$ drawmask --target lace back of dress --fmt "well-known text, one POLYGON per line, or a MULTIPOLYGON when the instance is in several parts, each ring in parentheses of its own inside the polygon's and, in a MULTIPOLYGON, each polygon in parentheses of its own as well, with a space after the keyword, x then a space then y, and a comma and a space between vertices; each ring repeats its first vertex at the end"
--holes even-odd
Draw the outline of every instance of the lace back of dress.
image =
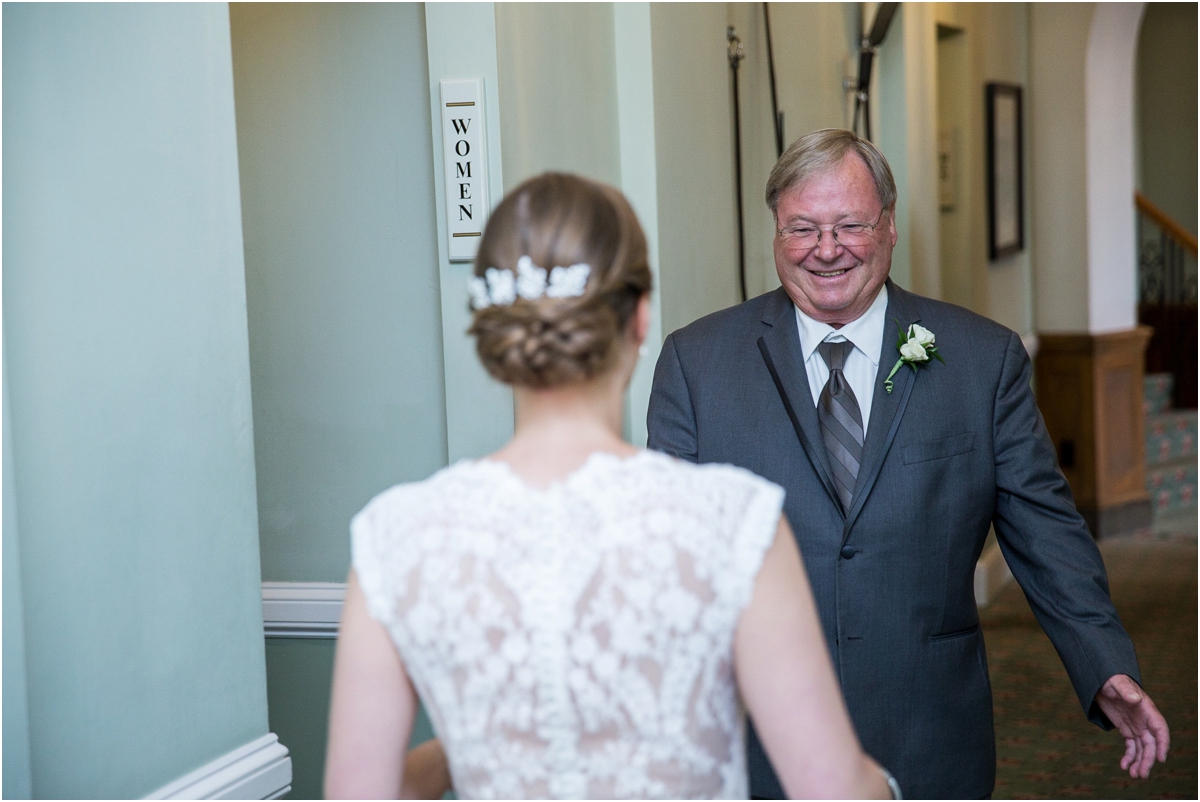
POLYGON ((592 460, 564 483, 542 492, 528 488, 496 463, 460 463, 376 509, 374 501, 355 521, 355 562, 374 614, 388 626, 450 757, 456 791, 463 797, 674 797, 745 796, 743 717, 733 679, 732 644, 735 627, 780 511, 775 487, 734 469, 702 470, 654 454, 628 460, 592 460))

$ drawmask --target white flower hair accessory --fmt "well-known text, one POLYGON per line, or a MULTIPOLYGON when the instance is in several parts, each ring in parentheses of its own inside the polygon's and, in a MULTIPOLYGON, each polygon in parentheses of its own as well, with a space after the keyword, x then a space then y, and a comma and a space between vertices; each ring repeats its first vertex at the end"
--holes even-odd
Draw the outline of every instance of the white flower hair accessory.
POLYGON ((528 300, 533 300, 541 297, 545 292, 547 281, 547 275, 545 270, 534 265, 529 256, 521 256, 517 264, 517 291, 519 296, 528 300))
POLYGON ((467 284, 473 310, 478 310, 493 306, 511 305, 519 297, 528 300, 535 300, 542 297, 558 298, 579 297, 584 293, 590 273, 590 266, 584 262, 566 267, 557 266, 548 271, 535 265, 529 255, 518 258, 516 273, 491 267, 486 270, 484 277, 472 277, 467 284))
POLYGON ((590 274, 590 265, 580 263, 567 267, 555 267, 550 271, 549 284, 545 293, 547 297, 557 298, 578 297, 583 294, 590 274))

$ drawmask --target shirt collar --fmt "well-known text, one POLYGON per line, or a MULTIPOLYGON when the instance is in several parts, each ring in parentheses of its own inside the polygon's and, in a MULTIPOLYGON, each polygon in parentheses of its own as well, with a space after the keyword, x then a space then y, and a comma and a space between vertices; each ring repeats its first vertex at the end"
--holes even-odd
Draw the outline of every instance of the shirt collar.
POLYGON ((807 315, 796 306, 796 315, 803 355, 806 363, 819 344, 831 334, 837 334, 853 343, 878 368, 886 319, 888 292, 885 284, 881 288, 874 302, 863 315, 837 330, 825 323, 817 321, 807 315))

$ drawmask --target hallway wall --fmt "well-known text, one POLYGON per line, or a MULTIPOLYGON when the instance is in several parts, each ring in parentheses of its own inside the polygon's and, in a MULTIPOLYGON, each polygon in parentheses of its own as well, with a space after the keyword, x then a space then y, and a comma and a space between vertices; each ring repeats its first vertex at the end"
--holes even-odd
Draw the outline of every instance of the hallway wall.
POLYGON ((1035 232, 1046 231, 1047 235, 1035 237, 1034 260, 1039 267, 1036 274, 1035 305, 1039 331, 1087 331, 1087 296, 1079 290, 1087 286, 1086 206, 1085 119, 1084 61, 1093 10, 1091 3, 1034 4, 1031 11, 1031 114, 1037 121, 1031 143, 1033 218, 1035 232))
POLYGON ((1088 248, 1088 332, 1095 334, 1130 330, 1137 325, 1137 251, 1133 197, 1135 190, 1135 78, 1138 32, 1146 4, 1141 2, 1098 3, 1093 15, 1085 63, 1088 248))
POLYGON ((371 498, 394 483, 423 478, 446 464, 446 443, 430 133, 422 7, 417 3, 381 4, 233 4, 231 18, 243 213, 263 580, 343 582, 349 562, 348 520, 371 498))
POLYGON ((1059 4, 1049 3, 1031 5, 1031 111, 1034 121, 1031 146, 1036 319, 1039 331, 1054 333, 1085 332, 1096 334, 1131 329, 1136 323, 1136 249, 1134 241, 1134 73, 1137 36, 1144 3, 1059 4))
MULTIPOLYGON (((38 798, 136 798, 267 732, 250 386, 228 19, 226 5, 17 5, 3 8, 5 417, 5 571, 20 565, 28 700, 29 776, 9 778, 6 748, 5 794, 23 784, 38 798), (13 522, 20 556, 9 551, 13 522)), ((11 635, 6 581, 5 658, 11 635)), ((5 741, 12 691, 5 683, 5 741)))
POLYGON ((1136 185, 1155 203, 1195 236, 1197 230, 1197 4, 1173 3, 1149 3, 1143 20, 1138 43, 1136 92, 1138 104, 1137 134, 1139 178, 1136 185))
POLYGON ((878 87, 872 95, 879 119, 873 125, 877 142, 892 166, 898 189, 897 218, 900 240, 893 254, 892 280, 922 294, 959 304, 1014 329, 1029 343, 1034 339, 1032 229, 1030 221, 1029 140, 1031 125, 1029 82, 1029 23, 1027 3, 938 3, 900 7, 875 63, 878 87), (992 82, 1014 84, 1024 88, 1025 154, 1025 250, 992 262, 988 257, 985 106, 985 86, 992 82), (957 118, 957 198, 952 215, 941 212, 937 180, 938 136, 947 110, 957 118), (939 27, 962 37, 962 55, 953 89, 939 81, 939 27), (942 254, 943 244, 951 250, 942 254))
MULTIPOLYGON (((650 350, 632 381, 626 432, 634 442, 644 443, 644 421, 650 378, 663 334, 738 301, 732 105, 725 47, 726 6, 711 4, 546 4, 496 4, 495 9, 502 149, 506 190, 537 173, 553 169, 575 172, 615 185, 625 191, 646 229, 657 284, 650 350)), ((749 287, 762 291, 761 269, 751 265, 749 287)), ((750 209, 761 206, 757 191, 745 200, 750 209)))
POLYGON ((616 186, 621 184, 613 10, 612 3, 499 3, 495 7, 503 169, 506 192, 533 176, 551 170, 577 173, 616 186))
POLYGON ((878 123, 873 126, 874 141, 890 163, 897 184, 896 223, 899 238, 892 255, 892 278, 901 286, 934 298, 941 298, 940 264, 936 175, 937 143, 936 88, 936 26, 932 4, 905 4, 900 5, 877 59, 878 89, 872 102, 877 107, 878 123))
MULTIPOLYGON (((419 3, 339 4, 238 4, 230 9, 244 229, 263 581, 344 583, 350 560, 348 527, 351 517, 372 497, 395 483, 425 478, 448 462, 445 401, 424 10, 419 3)), ((321 795, 334 640, 271 638, 265 643, 271 728, 292 751, 294 799, 321 795)))
POLYGON ((691 3, 651 3, 651 27, 654 80, 660 274, 662 302, 662 329, 664 335, 706 314, 739 302, 735 199, 732 107, 725 37, 728 10, 721 4, 691 3))
MULTIPOLYGON (((1033 210, 1037 202, 1033 192, 1030 144, 1035 121, 1031 113, 1030 3, 984 3, 976 5, 963 3, 957 7, 967 13, 974 12, 974 23, 979 34, 974 38, 973 73, 979 83, 998 82, 1022 86, 1023 143, 1024 249, 1018 253, 992 261, 987 258, 988 223, 986 161, 981 155, 973 156, 971 209, 973 232, 972 270, 975 286, 971 308, 1017 331, 1030 344, 1038 329, 1034 316, 1034 250, 1038 234, 1032 224, 1033 210)), ((974 154, 984 154, 986 146, 986 125, 985 104, 977 97, 972 114, 976 115, 976 133, 968 149, 974 154)))
POLYGON ((3 655, 2 663, 3 713, 3 786, 0 795, 7 799, 29 799, 32 795, 32 788, 25 636, 25 617, 21 576, 20 546, 17 528, 16 499, 8 391, 7 364, 5 359, 3 385, 3 655))
MULTIPOLYGON (((784 147, 808 132, 825 127, 846 127, 850 125, 848 97, 841 84, 848 73, 858 28, 859 3, 772 3, 769 7, 779 111, 783 114, 784 147)), ((751 298, 779 287, 773 256, 774 220, 765 202, 765 184, 777 157, 770 88, 765 15, 761 3, 727 3, 728 22, 735 27, 744 44, 745 59, 739 69, 748 292, 751 298)))

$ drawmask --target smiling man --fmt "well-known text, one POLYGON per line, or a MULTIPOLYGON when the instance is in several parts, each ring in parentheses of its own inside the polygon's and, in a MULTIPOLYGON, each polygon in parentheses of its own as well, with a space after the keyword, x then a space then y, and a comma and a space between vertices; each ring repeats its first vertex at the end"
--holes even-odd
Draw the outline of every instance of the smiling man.
MULTIPOLYGON (((1139 684, 1135 653, 1109 598, 1104 565, 1060 471, 1030 388, 1031 363, 1016 333, 961 308, 908 293, 888 280, 894 244, 896 187, 886 160, 871 143, 843 130, 827 129, 808 134, 785 151, 769 177, 766 198, 776 221, 774 256, 782 288, 697 321, 667 337, 656 370, 648 416, 649 446, 692 462, 730 463, 750 469, 787 489, 785 509, 805 561, 836 671, 864 748, 896 776, 905 795, 914 798, 979 798, 992 794, 995 756, 990 685, 973 591, 974 566, 992 526, 1008 563, 1061 657, 1088 719, 1103 727, 1115 726, 1126 740, 1120 766, 1139 778, 1168 753, 1168 725, 1139 684)), ((770 798, 782 795, 766 755, 752 733, 749 750, 753 796, 770 798)))

